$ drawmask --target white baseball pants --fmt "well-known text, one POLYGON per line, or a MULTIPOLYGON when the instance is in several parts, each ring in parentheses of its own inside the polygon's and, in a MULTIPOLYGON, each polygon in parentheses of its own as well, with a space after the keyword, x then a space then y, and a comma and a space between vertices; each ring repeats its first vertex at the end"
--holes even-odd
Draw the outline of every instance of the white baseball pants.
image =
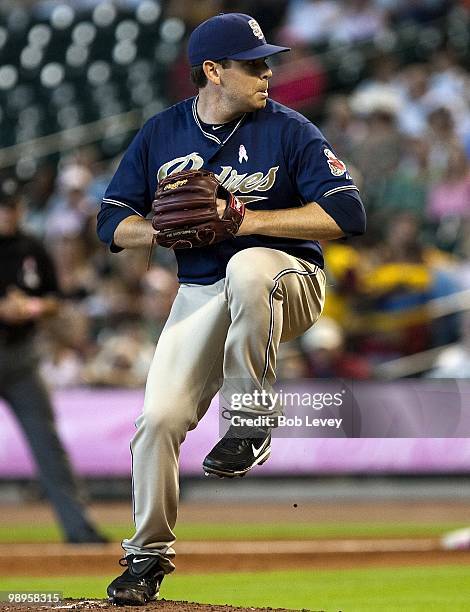
MULTIPOLYGON (((124 540, 122 544, 126 554, 160 555, 162 568, 167 573, 173 570, 175 536, 173 532, 177 517, 179 490, 179 452, 188 430, 194 429, 207 410, 213 397, 221 389, 222 396, 226 385, 231 393, 234 380, 242 393, 271 386, 275 381, 276 359, 279 343, 299 336, 315 323, 323 309, 325 289, 325 273, 316 266, 275 249, 257 247, 243 250, 234 255, 227 266, 226 278, 211 285, 181 284, 165 326, 159 339, 147 379, 143 412, 136 422, 137 430, 131 442, 135 533, 132 538, 124 540)), ((214 446, 208 443, 208 451, 214 446)))

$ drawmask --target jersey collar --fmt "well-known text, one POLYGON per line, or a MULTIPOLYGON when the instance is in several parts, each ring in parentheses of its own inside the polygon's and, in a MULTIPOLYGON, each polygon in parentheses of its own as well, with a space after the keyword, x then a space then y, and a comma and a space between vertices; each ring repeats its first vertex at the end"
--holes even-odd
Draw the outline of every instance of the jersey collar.
POLYGON ((245 118, 246 117, 246 113, 243 114, 232 130, 224 140, 219 139, 217 136, 204 130, 199 119, 197 112, 197 101, 199 96, 197 95, 194 99, 192 105, 192 111, 195 122, 204 136, 209 139, 213 140, 215 142, 219 145, 224 145, 231 137, 239 127, 245 118))

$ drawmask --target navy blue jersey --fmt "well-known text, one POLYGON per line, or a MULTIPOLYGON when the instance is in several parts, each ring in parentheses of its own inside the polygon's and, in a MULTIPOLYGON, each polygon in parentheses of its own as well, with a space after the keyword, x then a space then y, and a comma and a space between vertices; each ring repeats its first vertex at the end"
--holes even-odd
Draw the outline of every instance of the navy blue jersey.
MULTIPOLYGON (((300 114, 269 99, 264 109, 243 115, 240 119, 224 126, 208 126, 200 121, 196 111, 197 97, 183 101, 159 113, 147 121, 131 143, 106 191, 98 218, 98 234, 115 252, 120 250, 113 242, 114 231, 123 218, 135 214, 145 217, 149 214, 158 182, 174 172, 203 168, 214 172, 223 185, 252 210, 277 210, 291 208, 316 201, 333 217, 346 234, 362 233, 364 212, 358 192, 345 166, 335 155, 318 128, 300 114)), ((251 247, 261 246, 278 249, 323 267, 323 257, 319 242, 258 235, 235 237, 208 247, 175 250, 180 282, 210 284, 224 277, 227 263, 237 251, 251 247)))

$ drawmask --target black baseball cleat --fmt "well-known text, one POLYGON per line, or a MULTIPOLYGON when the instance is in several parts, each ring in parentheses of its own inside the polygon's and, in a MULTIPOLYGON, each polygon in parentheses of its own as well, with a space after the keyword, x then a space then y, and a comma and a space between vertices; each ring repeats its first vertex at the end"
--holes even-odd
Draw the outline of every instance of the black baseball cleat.
POLYGON ((203 468, 206 475, 215 475, 221 477, 242 477, 256 465, 261 465, 269 458, 271 450, 271 430, 266 428, 238 427, 231 425, 226 433, 205 458, 203 462, 203 468))
POLYGON ((144 605, 158 597, 160 586, 164 576, 164 573, 159 564, 159 560, 158 556, 152 555, 129 555, 119 561, 121 566, 128 566, 124 573, 111 582, 107 589, 108 601, 115 605, 144 605))

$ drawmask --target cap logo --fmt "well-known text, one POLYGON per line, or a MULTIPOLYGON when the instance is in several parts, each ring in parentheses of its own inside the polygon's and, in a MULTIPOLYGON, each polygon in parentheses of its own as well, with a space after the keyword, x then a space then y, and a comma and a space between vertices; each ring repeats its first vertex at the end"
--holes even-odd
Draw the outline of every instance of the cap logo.
POLYGON ((254 36, 255 36, 261 40, 265 39, 264 38, 264 35, 259 24, 258 23, 255 19, 249 19, 248 24, 251 28, 253 32, 254 36))

